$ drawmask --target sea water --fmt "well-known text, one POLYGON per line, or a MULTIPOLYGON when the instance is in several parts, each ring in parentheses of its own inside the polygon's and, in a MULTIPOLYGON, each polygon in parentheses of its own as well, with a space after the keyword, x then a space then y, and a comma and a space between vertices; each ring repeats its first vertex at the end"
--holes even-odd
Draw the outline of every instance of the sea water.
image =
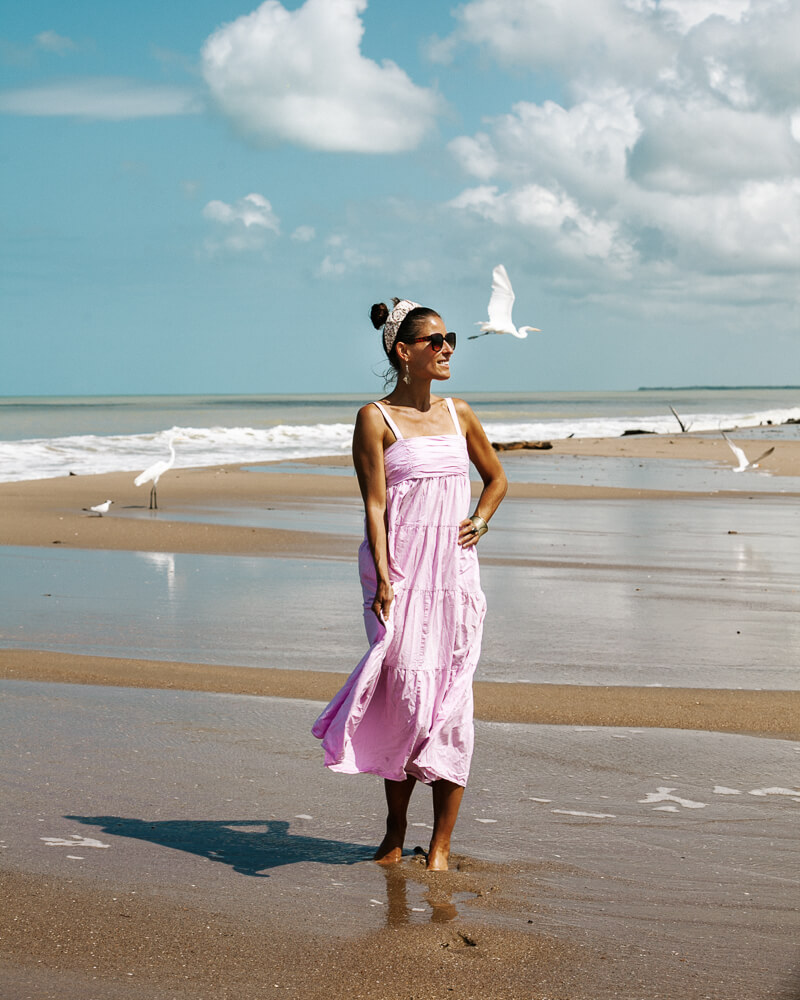
MULTIPOLYGON (((167 455, 167 438, 176 435, 177 467, 266 462, 345 454, 350 450, 355 412, 367 397, 353 394, 293 396, 212 396, 0 397, 0 482, 119 471, 138 471, 167 455)), ((466 397, 481 420, 491 440, 499 442, 595 437, 618 437, 630 430, 667 434, 681 432, 671 406, 689 431, 711 434, 736 429, 748 436, 800 436, 800 397, 800 388, 716 388, 648 389, 626 392, 461 393, 454 384, 451 393, 466 397)))

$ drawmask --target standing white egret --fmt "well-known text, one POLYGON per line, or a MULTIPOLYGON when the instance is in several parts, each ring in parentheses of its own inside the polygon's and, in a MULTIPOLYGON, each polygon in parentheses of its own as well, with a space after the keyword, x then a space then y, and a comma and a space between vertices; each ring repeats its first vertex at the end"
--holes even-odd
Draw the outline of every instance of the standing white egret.
POLYGON ((473 339, 489 334, 510 334, 520 339, 526 338, 529 332, 542 332, 537 328, 526 326, 516 327, 512 320, 512 309, 515 298, 505 267, 501 264, 495 267, 493 271, 492 290, 488 308, 489 320, 477 323, 481 327, 482 333, 466 338, 473 339))
POLYGON ((174 446, 175 437, 171 437, 167 440, 170 451, 170 458, 167 460, 161 460, 153 464, 136 477, 134 481, 134 486, 139 486, 152 481, 152 485, 150 495, 149 509, 157 509, 157 485, 160 477, 172 467, 176 459, 176 454, 174 446))
POLYGON ((99 504, 88 508, 82 508, 83 511, 96 513, 97 515, 101 517, 108 512, 114 501, 109 499, 99 504))
POLYGON ((721 432, 723 437, 726 441, 737 459, 739 464, 733 471, 738 472, 744 471, 750 468, 757 468, 760 462, 775 450, 773 446, 762 453, 755 461, 751 462, 747 459, 745 452, 731 441, 724 432, 721 432))

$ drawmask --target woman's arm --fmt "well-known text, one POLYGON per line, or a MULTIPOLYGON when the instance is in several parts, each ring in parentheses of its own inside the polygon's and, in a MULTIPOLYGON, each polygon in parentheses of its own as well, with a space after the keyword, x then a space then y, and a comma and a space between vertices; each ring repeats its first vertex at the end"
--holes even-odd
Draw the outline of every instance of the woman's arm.
MULTIPOLYGON (((483 481, 483 489, 478 500, 473 516, 477 515, 488 523, 506 494, 507 488, 507 479, 502 466, 479 420, 467 403, 460 399, 454 401, 460 422, 465 434, 469 456, 483 481)), ((470 518, 460 522, 459 543, 462 547, 468 547, 476 544, 480 536, 473 531, 474 526, 470 518)))
POLYGON ((389 575, 386 511, 387 505, 384 457, 384 438, 387 433, 386 424, 376 407, 370 404, 360 409, 357 416, 353 440, 353 460, 365 508, 366 536, 376 570, 377 586, 371 609, 378 616, 387 620, 394 594, 389 575))

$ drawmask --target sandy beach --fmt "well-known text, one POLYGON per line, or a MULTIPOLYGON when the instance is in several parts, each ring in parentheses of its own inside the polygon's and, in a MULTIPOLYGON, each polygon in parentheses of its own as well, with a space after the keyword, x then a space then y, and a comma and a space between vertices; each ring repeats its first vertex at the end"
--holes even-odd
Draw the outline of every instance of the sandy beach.
MULTIPOLYGON (((133 473, 118 472, 92 476, 73 476, 16 483, 0 483, 0 545, 67 545, 76 547, 179 552, 199 552, 259 555, 350 556, 351 546, 335 536, 322 539, 314 532, 290 532, 172 521, 168 519, 124 520, 116 516, 122 509, 147 507, 147 494, 132 485, 133 473), (116 501, 111 514, 101 518, 81 510, 108 497, 116 501)), ((331 457, 303 462, 310 470, 316 466, 339 467, 343 475, 308 474, 294 475, 271 471, 247 472, 235 466, 174 470, 169 477, 169 506, 173 509, 219 504, 235 506, 263 505, 275 502, 310 505, 320 502, 359 499, 358 488, 349 457, 331 457)), ((619 439, 576 439, 553 442, 553 451, 560 455, 627 456, 642 460, 677 459, 688 462, 713 461, 731 467, 732 457, 725 441, 689 435, 669 437, 644 435, 619 439)), ((641 490, 627 488, 511 482, 508 498, 593 500, 634 498, 643 500, 702 499, 708 494, 665 489, 641 490)), ((800 476, 800 441, 781 440, 762 466, 773 477, 775 495, 781 495, 781 478, 800 476)), ((716 497, 740 496, 740 485, 732 474, 728 489, 717 490, 716 497)), ((520 453, 512 451, 503 457, 513 466, 520 453)))
MULTIPOLYGON (((782 491, 781 479, 800 475, 800 441, 782 440, 764 464, 768 488, 752 494, 730 472, 730 486, 716 492, 511 482, 517 528, 499 523, 483 561, 498 595, 503 579, 548 580, 553 606, 571 607, 567 632, 588 628, 566 597, 615 586, 638 592, 594 655, 611 660, 615 629, 633 629, 632 607, 667 663, 677 621, 687 634, 676 655, 703 649, 692 683, 672 683, 643 664, 620 675, 640 683, 616 683, 548 666, 546 673, 503 672, 500 636, 485 638, 488 673, 475 683, 479 751, 458 834, 456 872, 428 877, 410 854, 389 878, 366 859, 380 825, 380 791, 369 779, 346 782, 325 773, 307 726, 346 674, 335 660, 322 669, 269 655, 298 641, 289 618, 275 621, 260 667, 239 659, 200 663, 176 649, 144 655, 126 639, 127 611, 110 603, 109 620, 121 623, 113 655, 98 655, 80 629, 67 647, 35 618, 0 632, 0 686, 4 716, 4 785, 10 807, 2 828, 2 956, 10 998, 223 997, 383 997, 692 998, 797 1000, 797 884, 788 859, 789 825, 796 818, 800 695, 796 672, 797 531, 790 532, 796 496, 782 491), (624 511, 623 525, 638 511, 668 511, 690 538, 676 555, 602 531, 602 545, 590 519, 557 549, 520 553, 519 540, 542 501, 624 511), (690 535, 712 503, 726 518, 709 522, 713 546, 693 544, 690 535), (758 660, 756 682, 740 683, 748 659, 758 660), (707 606, 696 596, 723 578, 707 606), (714 672, 739 657, 738 674, 714 672)), ((303 472, 247 471, 232 466, 172 471, 159 488, 161 511, 151 514, 128 472, 0 484, 0 544, 9 552, 65 552, 165 553, 224 557, 294 566, 311 581, 327 567, 351 567, 357 538, 358 488, 347 459, 306 460, 303 472), (116 502, 101 518, 81 510, 108 497, 116 502), (266 509, 272 520, 252 522, 251 511, 266 509)), ((697 436, 645 437, 554 442, 558 455, 731 463, 725 442, 697 436)), ((416 824, 424 842, 427 797, 418 792, 416 824)), ((551 634, 557 623, 551 610, 537 634, 551 634)), ((510 611, 497 607, 497 619, 508 629, 510 611)), ((112 601, 113 576, 103 586, 112 601)))

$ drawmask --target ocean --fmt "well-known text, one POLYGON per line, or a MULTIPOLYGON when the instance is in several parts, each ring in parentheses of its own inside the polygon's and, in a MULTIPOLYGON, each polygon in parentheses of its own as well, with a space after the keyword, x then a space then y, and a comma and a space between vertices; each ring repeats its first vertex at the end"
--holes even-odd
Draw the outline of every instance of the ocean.
MULTIPOLYGON (((200 395, 55 397, 0 397, 0 482, 119 471, 138 471, 167 455, 167 438, 178 434, 176 468, 238 463, 252 464, 349 453, 355 412, 368 398, 360 394, 293 396, 264 395, 232 396, 200 395)), ((702 433, 738 429, 745 436, 800 436, 800 388, 665 388, 620 392, 462 393, 454 386, 452 392, 470 401, 493 442, 620 436, 626 431, 637 430, 666 434, 681 431, 671 406, 689 430, 702 433)))

